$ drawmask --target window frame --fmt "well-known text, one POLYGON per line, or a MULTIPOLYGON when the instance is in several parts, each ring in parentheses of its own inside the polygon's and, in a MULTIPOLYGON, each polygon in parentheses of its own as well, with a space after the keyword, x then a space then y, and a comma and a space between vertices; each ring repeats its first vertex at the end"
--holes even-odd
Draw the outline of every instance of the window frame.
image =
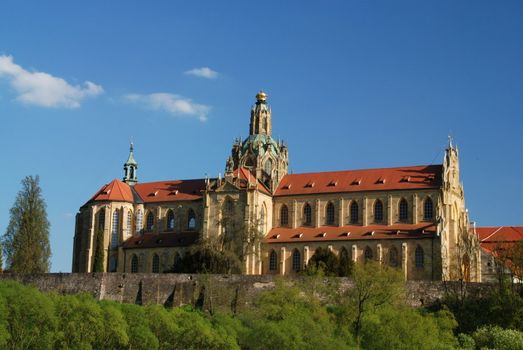
POLYGON ((374 204, 374 222, 377 223, 382 223, 384 220, 383 203, 380 199, 376 199, 375 203, 374 204))
POLYGON ((305 203, 305 204, 303 207, 303 225, 306 226, 312 226, 312 208, 310 204, 309 203, 305 203))

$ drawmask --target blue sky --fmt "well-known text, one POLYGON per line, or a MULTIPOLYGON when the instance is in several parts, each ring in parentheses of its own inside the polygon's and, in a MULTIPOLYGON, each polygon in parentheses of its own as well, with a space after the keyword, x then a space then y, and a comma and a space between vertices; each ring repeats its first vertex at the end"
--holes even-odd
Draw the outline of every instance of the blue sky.
POLYGON ((523 1, 381 1, 192 1, 90 1, 85 3, 66 1, 4 1, 0 7, 0 233, 5 232, 10 210, 24 176, 39 174, 51 224, 52 271, 70 271, 75 213, 102 185, 123 175, 122 166, 127 157, 129 140, 134 140, 140 181, 197 178, 222 172, 234 138, 248 134, 249 112, 257 90, 267 91, 273 111, 273 133, 288 141, 291 172, 304 172, 441 163, 449 132, 460 148, 461 173, 471 219, 482 225, 522 225, 523 162, 523 1))

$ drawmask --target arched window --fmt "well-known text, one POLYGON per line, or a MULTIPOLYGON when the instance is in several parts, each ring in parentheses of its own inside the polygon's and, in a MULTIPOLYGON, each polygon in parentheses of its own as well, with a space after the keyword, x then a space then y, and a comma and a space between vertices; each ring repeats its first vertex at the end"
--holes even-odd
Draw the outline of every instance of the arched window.
POLYGON ((304 206, 303 211, 303 223, 308 226, 312 224, 312 211, 311 207, 307 202, 304 206))
POLYGON ((110 257, 109 262, 109 272, 116 272, 117 270, 117 259, 114 255, 110 257))
POLYGON ((118 247, 118 243, 119 223, 119 218, 120 218, 118 209, 115 209, 113 213, 112 227, 111 236, 111 248, 115 248, 118 247))
POLYGON ((408 204, 406 200, 402 198, 399 203, 399 221, 400 221, 404 222, 408 220, 408 204))
POLYGON ((418 245, 415 251, 415 267, 420 269, 424 268, 424 252, 422 247, 418 245))
POLYGON ((429 197, 427 197, 424 203, 424 220, 428 221, 433 219, 433 202, 431 198, 429 197))
POLYGON ((292 256, 292 270, 295 272, 299 272, 301 269, 301 255, 299 251, 300 250, 294 249, 292 256))
POLYGON ((288 212, 288 208, 286 205, 282 205, 281 209, 280 210, 280 226, 287 226, 288 224, 289 217, 288 212))
POLYGON ((271 175, 273 164, 271 159, 270 158, 266 160, 264 164, 264 170, 266 174, 271 175))
POLYGON ((344 247, 343 247, 340 252, 339 257, 339 276, 342 277, 346 277, 350 275, 352 267, 352 263, 349 254, 348 250, 344 247))
POLYGON ((138 210, 136 214, 136 235, 141 235, 143 231, 142 232, 143 224, 143 212, 140 210, 138 210))
POLYGON ((264 234, 266 231, 266 211, 265 204, 262 204, 260 211, 259 218, 259 228, 264 234))
POLYGON ((175 218, 173 210, 169 210, 167 213, 167 218, 166 216, 167 222, 167 230, 169 231, 173 231, 175 227, 175 218))
POLYGON ((132 235, 132 215, 133 215, 131 210, 128 210, 127 216, 126 233, 126 238, 132 235))
POLYGON ((146 231, 152 231, 154 227, 154 214, 152 212, 148 212, 146 219, 146 231))
POLYGON ((353 201, 350 206, 350 223, 354 224, 358 223, 359 211, 358 205, 356 201, 353 201))
POLYGON ((195 230, 196 226, 196 218, 195 213, 193 209, 189 209, 187 217, 188 226, 187 226, 189 230, 195 230))
POLYGON ((133 273, 137 273, 138 271, 138 257, 134 254, 133 253, 131 260, 131 272, 133 273))
POLYGON ((234 215, 234 203, 232 199, 231 198, 227 198, 224 203, 224 208, 223 206, 224 211, 224 213, 223 211, 224 216, 230 217, 234 215))
POLYGON ((335 219, 335 208, 333 203, 331 202, 329 202, 326 207, 326 224, 329 225, 334 225, 335 219))
POLYGON ((378 223, 382 222, 383 220, 383 205, 381 201, 381 200, 377 199, 374 205, 374 221, 378 223))
POLYGON ((99 211, 98 216, 98 229, 100 230, 104 230, 105 226, 105 208, 103 208, 99 211))
POLYGON ((389 262, 390 266, 395 267, 397 267, 399 262, 398 259, 398 250, 394 246, 390 248, 389 253, 389 262))
POLYGON ((250 168, 252 168, 254 166, 254 162, 252 158, 248 158, 245 162, 245 167, 250 168))
POLYGON ((273 249, 270 254, 269 261, 269 271, 277 271, 277 254, 273 249))
POLYGON ((367 246, 365 249, 364 254, 364 258, 365 262, 368 262, 372 260, 373 258, 373 252, 371 248, 367 246))
POLYGON ((160 258, 158 254, 154 254, 153 256, 152 263, 152 272, 155 273, 159 273, 160 267, 160 258))

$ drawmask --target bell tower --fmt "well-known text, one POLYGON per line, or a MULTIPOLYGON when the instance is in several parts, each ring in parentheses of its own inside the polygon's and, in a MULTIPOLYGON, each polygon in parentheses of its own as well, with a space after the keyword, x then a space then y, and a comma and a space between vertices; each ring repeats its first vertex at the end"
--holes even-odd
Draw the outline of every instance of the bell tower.
POLYGON ((134 148, 134 146, 132 142, 130 144, 130 151, 129 156, 125 164, 124 165, 124 174, 123 181, 128 184, 132 186, 136 184, 138 182, 137 177, 137 173, 138 165, 134 158, 133 152, 134 148))
POLYGON ((241 167, 246 168, 261 182, 271 191, 274 191, 283 176, 287 175, 288 163, 288 151, 286 146, 283 141, 276 142, 272 137, 272 112, 270 107, 267 102, 268 96, 265 92, 261 91, 256 95, 256 101, 251 110, 250 119, 249 136, 244 140, 239 139, 235 140, 232 149, 231 154, 226 163, 226 175, 231 175, 237 169, 241 167))

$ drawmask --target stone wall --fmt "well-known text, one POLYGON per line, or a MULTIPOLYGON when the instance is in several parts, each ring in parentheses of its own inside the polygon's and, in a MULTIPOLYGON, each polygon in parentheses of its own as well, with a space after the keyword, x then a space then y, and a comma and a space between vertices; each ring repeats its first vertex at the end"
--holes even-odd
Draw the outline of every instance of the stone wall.
MULTIPOLYGON (((4 273, 0 275, 0 280, 15 280, 24 284, 32 285, 44 292, 54 292, 60 294, 90 293, 95 299, 140 304, 161 304, 169 307, 189 304, 200 306, 206 309, 239 310, 248 306, 261 291, 272 289, 275 285, 275 280, 279 278, 287 283, 308 282, 303 280, 310 277, 281 278, 269 275, 208 275, 186 274, 112 273, 57 273, 24 275, 4 273)), ((407 304, 411 306, 431 305, 439 300, 449 291, 456 293, 461 291, 462 285, 457 282, 421 281, 408 281, 407 286, 407 304)), ((468 283, 466 286, 470 292, 479 293, 493 286, 489 284, 468 283)), ((336 278, 340 288, 344 290, 351 288, 352 282, 347 278, 336 278)))

